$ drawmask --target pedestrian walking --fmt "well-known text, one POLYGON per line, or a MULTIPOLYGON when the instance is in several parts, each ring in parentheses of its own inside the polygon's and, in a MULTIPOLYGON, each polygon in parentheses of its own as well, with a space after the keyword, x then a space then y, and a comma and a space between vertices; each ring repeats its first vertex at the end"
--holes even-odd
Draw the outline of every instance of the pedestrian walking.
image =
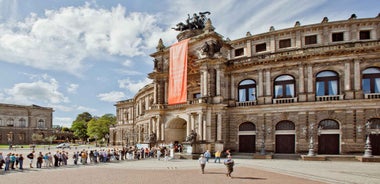
POLYGON ((224 161, 224 165, 225 165, 227 169, 227 173, 226 176, 231 178, 232 177, 231 174, 233 172, 234 162, 232 159, 231 155, 228 155, 226 160, 224 161))
POLYGON ((207 160, 204 156, 205 155, 201 154, 199 159, 198 160, 199 163, 201 168, 202 174, 204 174, 205 164, 206 166, 207 160))
POLYGON ((218 163, 220 163, 221 151, 217 150, 215 153, 215 158, 214 162, 215 164, 218 160, 218 163))
POLYGON ((209 162, 210 157, 211 159, 211 154, 209 150, 208 150, 204 153, 204 157, 205 157, 207 162, 209 162))

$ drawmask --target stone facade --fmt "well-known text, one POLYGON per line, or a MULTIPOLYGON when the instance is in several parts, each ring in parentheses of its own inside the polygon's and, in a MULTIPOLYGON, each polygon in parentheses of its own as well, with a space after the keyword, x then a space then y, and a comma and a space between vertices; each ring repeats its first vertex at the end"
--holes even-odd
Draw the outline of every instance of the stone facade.
MULTIPOLYGON (((359 19, 353 16, 347 20, 330 22, 325 17, 321 23, 302 26, 297 22, 293 28, 276 30, 272 26, 269 32, 256 35, 247 33, 246 37, 234 40, 225 39, 213 29, 210 19, 202 33, 190 37, 188 59, 187 104, 168 105, 169 47, 164 47, 161 40, 156 52, 150 55, 154 58, 154 69, 148 76, 154 81, 139 91, 134 98, 116 103, 118 125, 110 129, 111 135, 110 142, 114 144, 127 144, 144 143, 152 132, 156 133, 158 144, 182 143, 193 129, 197 132, 196 152, 202 152, 206 150, 229 149, 239 152, 256 152, 263 151, 277 153, 306 153, 311 145, 318 154, 350 154, 363 152, 367 134, 373 139, 374 154, 379 154, 380 129, 380 17, 359 19), (205 43, 215 47, 219 44, 220 49, 205 53, 205 43)), ((182 39, 190 30, 180 33, 182 39)))
POLYGON ((0 104, 0 144, 11 144, 15 145, 22 144, 32 144, 32 134, 35 133, 43 135, 43 137, 49 136, 53 134, 52 123, 53 109, 51 108, 43 107, 35 105, 28 106, 18 105, 4 104, 0 104))

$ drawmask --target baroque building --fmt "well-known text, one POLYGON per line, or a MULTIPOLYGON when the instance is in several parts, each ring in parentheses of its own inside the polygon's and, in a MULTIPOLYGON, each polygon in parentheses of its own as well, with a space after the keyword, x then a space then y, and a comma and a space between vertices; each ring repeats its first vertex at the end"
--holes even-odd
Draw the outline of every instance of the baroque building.
POLYGON ((20 144, 32 144, 32 134, 34 133, 42 135, 44 137, 52 135, 53 132, 52 125, 53 109, 51 108, 43 107, 35 105, 28 106, 7 104, 0 104, 0 144, 11 144, 15 145, 20 144))
POLYGON ((234 40, 226 39, 215 31, 209 18, 202 30, 181 24, 175 29, 181 32, 177 36, 178 41, 188 40, 187 58, 186 103, 168 104, 170 60, 170 47, 165 47, 160 39, 156 52, 151 54, 154 62, 154 70, 147 75, 153 82, 141 89, 133 98, 115 103, 118 124, 110 129, 110 143, 116 145, 147 143, 149 135, 156 134, 158 144, 183 143, 193 130, 197 133, 192 152, 197 153, 207 150, 221 150, 230 149, 237 152, 265 152, 295 154, 306 153, 311 145, 317 154, 359 154, 363 153, 367 135, 370 139, 374 156, 380 154, 380 13, 377 17, 357 19, 354 14, 347 20, 330 22, 326 16, 319 24, 302 25, 298 22, 291 28, 275 30, 273 26, 265 33, 253 35, 248 32, 245 37, 234 40))

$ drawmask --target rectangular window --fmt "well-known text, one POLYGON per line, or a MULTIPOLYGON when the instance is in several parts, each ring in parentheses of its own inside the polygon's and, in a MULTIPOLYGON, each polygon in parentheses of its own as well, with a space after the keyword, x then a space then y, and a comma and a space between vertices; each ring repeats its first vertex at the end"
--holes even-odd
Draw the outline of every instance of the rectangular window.
POLYGON ((291 39, 283 39, 285 40, 280 40, 279 43, 279 48, 284 48, 291 47, 291 39))
POLYGON ((310 36, 305 36, 305 45, 317 44, 317 35, 312 35, 310 36))
POLYGON ((332 42, 344 41, 344 33, 343 32, 340 32, 336 33, 332 33, 332 42))
POLYGON ((264 43, 256 45, 256 52, 261 52, 266 51, 266 43, 264 43))
POLYGON ((201 97, 201 94, 199 93, 195 93, 194 95, 193 93, 193 98, 196 99, 201 97))
POLYGON ((235 57, 239 56, 243 56, 244 54, 244 48, 238 48, 240 49, 235 49, 235 57))
POLYGON ((362 40, 366 40, 370 39, 370 31, 368 30, 364 30, 366 31, 360 31, 360 35, 359 36, 360 38, 358 39, 362 40))

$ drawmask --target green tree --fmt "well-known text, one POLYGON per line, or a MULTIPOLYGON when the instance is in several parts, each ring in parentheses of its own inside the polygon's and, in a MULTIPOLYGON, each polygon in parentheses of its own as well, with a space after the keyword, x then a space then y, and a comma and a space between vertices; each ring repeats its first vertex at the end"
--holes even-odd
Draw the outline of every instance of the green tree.
POLYGON ((31 137, 33 142, 33 143, 37 143, 35 142, 40 143, 43 139, 43 135, 42 134, 34 133, 33 133, 31 137))
POLYGON ((116 117, 112 114, 106 114, 99 118, 94 118, 88 123, 87 134, 89 137, 93 138, 97 137, 98 138, 102 138, 107 134, 109 134, 109 128, 114 125, 116 124, 116 117))
POLYGON ((88 122, 92 120, 93 119, 92 115, 87 112, 85 112, 83 113, 78 115, 76 119, 72 124, 71 129, 76 137, 77 137, 82 140, 86 140, 87 136, 87 128, 88 122))

